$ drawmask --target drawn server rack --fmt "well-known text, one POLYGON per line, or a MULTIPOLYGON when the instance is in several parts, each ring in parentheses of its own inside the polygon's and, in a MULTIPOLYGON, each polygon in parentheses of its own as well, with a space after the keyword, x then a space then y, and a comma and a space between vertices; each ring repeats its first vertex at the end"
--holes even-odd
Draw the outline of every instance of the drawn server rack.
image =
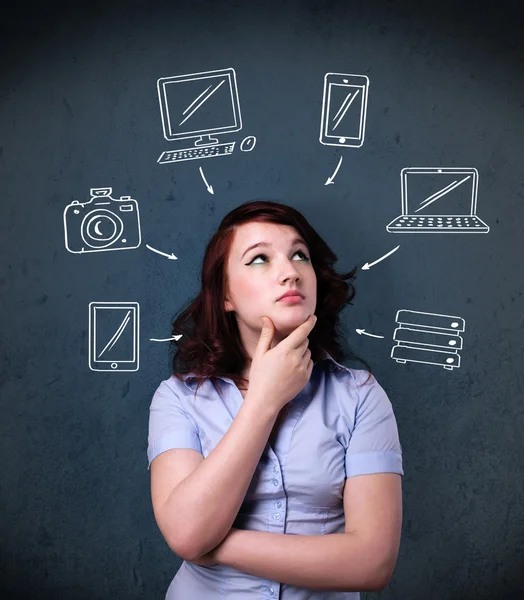
POLYGON ((449 370, 460 367, 460 357, 459 352, 463 346, 463 339, 459 334, 465 331, 465 320, 459 317, 407 310, 398 310, 396 317, 397 327, 394 332, 393 338, 396 344, 392 349, 391 357, 399 363, 414 362, 437 365, 449 370))

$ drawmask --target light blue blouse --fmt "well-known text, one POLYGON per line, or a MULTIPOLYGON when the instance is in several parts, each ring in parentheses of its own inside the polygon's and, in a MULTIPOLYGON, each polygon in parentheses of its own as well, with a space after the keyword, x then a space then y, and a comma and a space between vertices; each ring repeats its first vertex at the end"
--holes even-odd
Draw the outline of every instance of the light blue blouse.
MULTIPOLYGON (((367 371, 353 369, 340 364, 325 351, 324 359, 314 364, 310 379, 302 391, 290 401, 273 448, 267 443, 233 527, 286 534, 317 535, 345 532, 343 493, 346 478, 358 475, 382 472, 393 472, 404 476, 401 445, 391 401, 373 376, 366 384, 367 371)), ((209 379, 200 387, 195 399, 196 380, 186 373, 182 382, 173 375, 161 383, 154 394, 150 407, 147 456, 149 463, 159 454, 172 448, 194 448, 206 458, 228 429, 244 400, 238 388, 230 378, 220 376, 222 393, 209 379)), ((224 565, 204 567, 183 561, 167 591, 166 600, 264 599, 299 600, 359 600, 360 593, 314 590, 306 589, 251 575, 224 565)))

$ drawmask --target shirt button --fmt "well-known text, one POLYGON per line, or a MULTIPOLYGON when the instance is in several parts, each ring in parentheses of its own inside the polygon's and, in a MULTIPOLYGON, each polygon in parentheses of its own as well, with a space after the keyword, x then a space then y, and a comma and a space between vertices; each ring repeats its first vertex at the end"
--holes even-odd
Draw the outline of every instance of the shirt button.
POLYGON ((273 483, 276 487, 278 485, 278 481, 275 479, 273 479, 273 483))
POLYGON ((274 472, 277 473, 278 471, 278 467, 275 466, 274 468, 274 472))
POLYGON ((275 513, 275 517, 278 521, 280 519, 280 515, 278 512, 276 515, 275 513))
POLYGON ((270 595, 274 595, 274 590, 275 589, 271 588, 269 590, 270 595))
POLYGON ((277 502, 276 506, 278 507, 276 508, 280 508, 282 505, 282 503, 281 502, 277 502))

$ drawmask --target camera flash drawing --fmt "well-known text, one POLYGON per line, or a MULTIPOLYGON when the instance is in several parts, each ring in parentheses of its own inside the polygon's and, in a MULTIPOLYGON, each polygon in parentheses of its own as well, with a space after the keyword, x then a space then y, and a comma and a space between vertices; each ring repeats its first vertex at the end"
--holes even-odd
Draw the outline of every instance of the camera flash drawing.
MULTIPOLYGON (((157 88, 164 136, 166 140, 171 141, 193 138, 193 145, 186 148, 162 152, 157 162, 161 164, 230 155, 234 151, 235 142, 219 143, 218 136, 239 131, 242 127, 242 122, 235 69, 231 68, 159 78, 157 82, 157 88)), ((253 135, 242 141, 242 151, 253 150, 256 140, 253 135)))
POLYGON ((385 226, 389 233, 488 233, 490 229, 477 215, 478 172, 475 168, 412 167, 401 169, 401 206, 402 214, 385 226))
POLYGON ((90 302, 89 307, 89 366, 92 371, 136 371, 139 367, 139 304, 135 302, 90 302))
POLYGON ((333 73, 327 73, 324 78, 320 135, 319 139, 322 144, 343 147, 359 147, 363 145, 365 134, 369 81, 368 77, 364 75, 333 73))
POLYGON ((465 320, 460 317, 402 309, 397 312, 396 319, 398 326, 392 337, 396 344, 392 349, 391 356, 397 363, 413 362, 441 366, 448 371, 460 367, 460 356, 457 352, 463 348, 463 338, 458 334, 465 331, 465 320))
POLYGON ((63 218, 66 249, 72 253, 81 253, 134 249, 140 246, 141 236, 138 203, 129 196, 121 196, 118 200, 111 197, 112 187, 105 188, 90 188, 91 199, 84 203, 75 200, 64 209, 63 218))

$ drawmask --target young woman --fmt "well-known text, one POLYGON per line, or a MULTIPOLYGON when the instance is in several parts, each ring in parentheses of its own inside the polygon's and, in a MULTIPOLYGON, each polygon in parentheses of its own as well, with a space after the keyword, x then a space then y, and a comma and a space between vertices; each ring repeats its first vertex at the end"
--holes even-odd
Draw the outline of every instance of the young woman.
POLYGON ((398 556, 402 519, 402 451, 392 404, 370 371, 342 366, 343 352, 338 339, 339 313, 354 297, 353 279, 356 269, 341 275, 332 268, 337 258, 298 210, 277 202, 256 200, 241 205, 224 218, 206 249, 202 269, 202 291, 173 323, 173 335, 182 333, 173 362, 173 374, 158 386, 151 403, 147 452, 151 474, 151 497, 156 521, 169 547, 184 560, 167 591, 166 600, 193 600, 277 598, 284 600, 357 600, 361 591, 382 589, 390 579, 398 556))

